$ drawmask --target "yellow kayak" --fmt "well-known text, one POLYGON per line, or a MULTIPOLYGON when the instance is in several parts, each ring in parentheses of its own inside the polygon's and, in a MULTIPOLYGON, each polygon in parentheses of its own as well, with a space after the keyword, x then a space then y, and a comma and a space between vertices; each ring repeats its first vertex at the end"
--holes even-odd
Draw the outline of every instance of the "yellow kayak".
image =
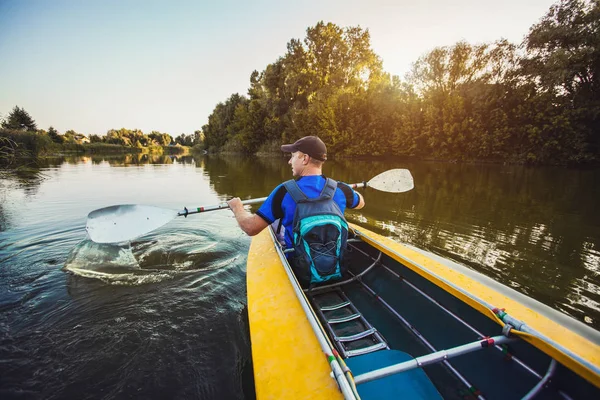
POLYGON ((465 398, 497 399, 546 398, 600 398, 600 333, 584 324, 461 265, 422 250, 395 242, 361 227, 351 226, 352 234, 349 243, 348 272, 342 281, 305 291, 298 285, 280 247, 269 229, 254 237, 249 251, 247 270, 248 308, 256 395, 258 399, 306 399, 465 398))

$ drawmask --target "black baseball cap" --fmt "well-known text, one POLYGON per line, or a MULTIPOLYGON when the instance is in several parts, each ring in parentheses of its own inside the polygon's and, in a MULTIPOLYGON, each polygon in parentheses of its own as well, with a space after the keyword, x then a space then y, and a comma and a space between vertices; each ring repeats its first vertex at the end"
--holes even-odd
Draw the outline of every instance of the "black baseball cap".
POLYGON ((326 147, 324 143, 321 139, 316 136, 306 136, 291 144, 282 145, 281 148, 282 151, 292 153, 299 151, 308 155, 311 157, 321 161, 327 161, 327 151, 326 147))

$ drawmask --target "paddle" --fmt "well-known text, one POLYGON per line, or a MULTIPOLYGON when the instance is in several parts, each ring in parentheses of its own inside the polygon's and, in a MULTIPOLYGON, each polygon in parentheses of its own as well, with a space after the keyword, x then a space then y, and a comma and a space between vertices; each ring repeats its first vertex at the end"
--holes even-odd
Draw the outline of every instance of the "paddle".
MULTIPOLYGON (((229 208, 226 201, 216 205, 201 207, 189 210, 185 208, 181 211, 177 211, 150 206, 140 205, 116 205, 103 208, 90 212, 87 220, 86 229, 92 241, 99 243, 117 243, 131 240, 156 229, 164 225, 179 216, 187 217, 187 215, 229 208)), ((395 193, 405 192, 414 188, 413 177, 407 169, 392 169, 378 175, 367 182, 357 183, 350 185, 353 189, 370 187, 380 191, 395 193)), ((242 200, 242 204, 247 205, 264 202, 267 198, 261 198, 242 200)))

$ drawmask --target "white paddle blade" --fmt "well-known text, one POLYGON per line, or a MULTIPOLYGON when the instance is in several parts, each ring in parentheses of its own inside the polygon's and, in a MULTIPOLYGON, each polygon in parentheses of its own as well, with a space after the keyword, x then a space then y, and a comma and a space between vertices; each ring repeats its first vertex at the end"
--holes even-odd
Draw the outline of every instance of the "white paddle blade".
POLYGON ((413 178, 409 170, 405 169, 393 169, 384 172, 374 177, 368 182, 368 186, 376 189, 382 191, 394 193, 399 193, 408 191, 414 189, 414 183, 413 178))
POLYGON ((158 228, 173 220, 178 215, 176 211, 151 206, 137 205, 117 205, 103 208, 93 211, 88 214, 86 229, 92 241, 99 243, 117 243, 131 240, 158 228))

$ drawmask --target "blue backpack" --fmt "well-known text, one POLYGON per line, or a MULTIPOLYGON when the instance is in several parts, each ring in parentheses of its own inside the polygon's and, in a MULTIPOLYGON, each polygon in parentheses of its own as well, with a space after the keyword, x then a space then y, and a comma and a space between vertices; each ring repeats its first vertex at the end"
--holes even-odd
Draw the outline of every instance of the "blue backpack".
POLYGON ((337 188, 337 181, 328 178, 319 198, 309 198, 303 193, 294 180, 287 181, 283 184, 296 204, 296 208, 293 221, 293 243, 294 251, 290 261, 295 274, 303 287, 341 278, 344 266, 342 262, 347 244, 348 232, 348 224, 342 212, 333 199, 334 194, 337 188))

